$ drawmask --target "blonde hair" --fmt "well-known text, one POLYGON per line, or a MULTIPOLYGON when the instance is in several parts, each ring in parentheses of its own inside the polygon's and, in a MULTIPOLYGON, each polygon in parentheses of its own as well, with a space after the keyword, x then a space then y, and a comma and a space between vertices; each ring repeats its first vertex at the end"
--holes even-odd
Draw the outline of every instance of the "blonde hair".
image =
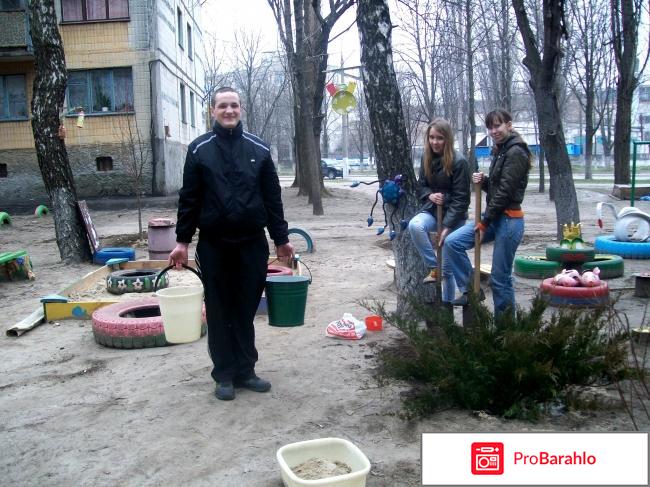
POLYGON ((430 129, 434 129, 444 137, 445 143, 442 156, 442 164, 444 172, 447 176, 451 176, 453 167, 454 155, 454 141, 453 132, 450 123, 446 120, 442 118, 436 118, 430 122, 425 131, 424 144, 425 149, 423 160, 425 177, 428 181, 432 177, 433 171, 433 166, 432 162, 434 157, 433 151, 429 142, 430 129))

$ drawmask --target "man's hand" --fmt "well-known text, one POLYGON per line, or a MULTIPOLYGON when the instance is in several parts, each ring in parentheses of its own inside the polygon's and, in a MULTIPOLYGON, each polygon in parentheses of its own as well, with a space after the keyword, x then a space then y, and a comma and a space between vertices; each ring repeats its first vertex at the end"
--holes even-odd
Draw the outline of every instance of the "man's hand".
POLYGON ((288 243, 276 246, 276 255, 279 261, 285 263, 286 265, 290 265, 292 260, 295 255, 294 247, 291 243, 287 242, 288 243))
POLYGON ((178 242, 176 246, 172 251, 169 256, 169 264, 174 265, 176 269, 182 269, 182 265, 187 265, 188 261, 188 248, 189 244, 185 243, 178 242))
POLYGON ((472 182, 475 184, 479 184, 483 182, 484 176, 485 176, 483 172, 477 172, 472 174, 472 182))

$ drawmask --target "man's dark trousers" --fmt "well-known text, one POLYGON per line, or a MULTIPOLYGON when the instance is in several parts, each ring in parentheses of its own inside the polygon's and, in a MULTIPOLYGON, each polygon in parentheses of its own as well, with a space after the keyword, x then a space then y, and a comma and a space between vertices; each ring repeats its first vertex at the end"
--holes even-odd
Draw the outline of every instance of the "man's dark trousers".
POLYGON ((208 344, 210 356, 214 365, 211 375, 216 382, 222 382, 248 378, 253 374, 258 355, 255 345, 255 334, 253 321, 265 286, 269 249, 265 234, 240 242, 227 242, 198 237, 197 253, 204 284, 207 321, 208 325, 208 344))

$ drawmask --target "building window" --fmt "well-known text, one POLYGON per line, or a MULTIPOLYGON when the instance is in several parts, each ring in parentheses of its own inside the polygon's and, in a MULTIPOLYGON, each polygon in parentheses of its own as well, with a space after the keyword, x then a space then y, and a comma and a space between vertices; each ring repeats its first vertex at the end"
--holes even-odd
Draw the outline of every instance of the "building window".
POLYGON ((112 171, 113 169, 113 161, 112 157, 108 156, 101 156, 96 158, 96 163, 97 171, 102 172, 112 171))
POLYGON ((647 102, 650 101, 650 86, 640 86, 639 89, 639 101, 643 102, 647 102))
POLYGON ((61 0, 63 22, 78 22, 93 21, 116 20, 123 20, 129 18, 128 0, 61 0))
POLYGON ((187 42, 188 56, 191 60, 193 57, 192 36, 192 31, 191 26, 188 22, 187 27, 187 42))
POLYGON ((81 108, 86 113, 134 112, 133 96, 132 68, 116 68, 108 69, 81 71, 71 71, 68 75, 67 98, 68 114, 76 114, 81 108))
POLYGON ((8 176, 7 164, 5 163, 0 163, 0 178, 7 178, 8 176))
POLYGON ((186 105, 186 101, 185 86, 181 82, 180 87, 180 95, 181 117, 181 121, 186 124, 187 122, 186 105))
POLYGON ((183 48, 183 19, 182 12, 180 8, 177 8, 177 23, 178 39, 178 43, 181 48, 183 48))
POLYGON ((24 8, 23 1, 21 0, 0 0, 0 11, 14 11, 21 10, 24 8))
POLYGON ((9 75, 5 76, 0 76, 0 120, 26 119, 28 117, 25 75, 9 75))
POLYGON ((192 127, 196 127, 195 116, 195 97, 194 92, 190 91, 189 103, 190 111, 190 119, 191 125, 192 127))

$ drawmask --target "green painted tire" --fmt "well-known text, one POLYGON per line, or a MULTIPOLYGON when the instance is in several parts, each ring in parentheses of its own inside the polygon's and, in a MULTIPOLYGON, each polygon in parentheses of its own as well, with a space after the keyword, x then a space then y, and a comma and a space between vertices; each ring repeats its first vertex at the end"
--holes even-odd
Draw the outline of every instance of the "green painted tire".
MULTIPOLYGON (((106 283, 107 291, 113 294, 120 294, 136 292, 154 292, 154 284, 156 277, 160 272, 160 269, 131 269, 116 271, 109 274, 106 279, 106 283)), ((168 286, 167 274, 162 274, 158 288, 164 288, 168 286)))
POLYGON ((541 279, 554 276, 562 270, 562 266, 559 262, 548 260, 544 255, 530 255, 526 256, 519 256, 514 259, 514 272, 517 276, 534 279, 541 279))
POLYGON ((47 215, 50 211, 47 206, 43 205, 39 205, 35 210, 34 215, 39 217, 47 215))
POLYGON ((546 248, 546 260, 559 262, 565 264, 581 264, 585 262, 594 261, 595 251, 592 247, 586 247, 579 249, 570 249, 559 247, 552 247, 550 246, 546 248))
POLYGON ((581 267, 581 271, 593 270, 593 268, 598 267, 600 271, 599 277, 602 279, 608 279, 620 277, 624 275, 624 260, 621 256, 609 254, 596 254, 593 261, 583 263, 581 267))
POLYGON ((11 224, 11 219, 9 214, 5 212, 0 212, 0 225, 9 224, 11 224))

